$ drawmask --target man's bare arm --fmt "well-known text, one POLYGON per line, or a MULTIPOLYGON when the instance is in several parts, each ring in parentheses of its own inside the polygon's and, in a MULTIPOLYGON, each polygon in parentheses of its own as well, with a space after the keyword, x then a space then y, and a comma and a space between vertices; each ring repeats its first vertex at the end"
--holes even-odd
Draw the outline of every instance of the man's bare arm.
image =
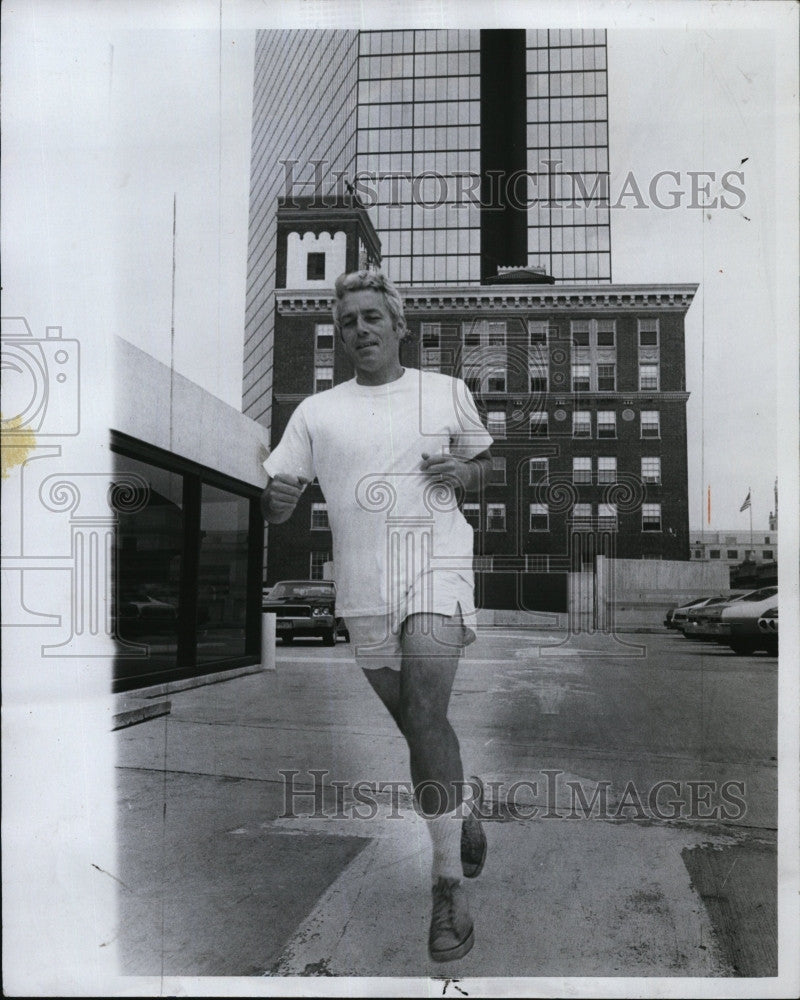
POLYGON ((261 496, 261 511, 266 522, 275 524, 285 522, 292 515, 303 492, 309 481, 305 478, 278 474, 269 480, 261 496))
POLYGON ((430 456, 426 453, 422 453, 421 469, 434 478, 453 479, 459 483, 467 494, 478 493, 488 478, 491 468, 492 453, 488 449, 469 460, 464 460, 448 454, 430 456))

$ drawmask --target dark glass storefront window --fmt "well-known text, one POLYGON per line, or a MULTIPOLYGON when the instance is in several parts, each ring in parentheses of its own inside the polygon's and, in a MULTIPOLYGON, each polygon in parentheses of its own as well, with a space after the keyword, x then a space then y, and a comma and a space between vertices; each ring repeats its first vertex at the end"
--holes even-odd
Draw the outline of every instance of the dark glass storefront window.
POLYGON ((114 611, 118 647, 114 676, 114 690, 125 690, 257 662, 260 655, 261 589, 263 561, 263 523, 259 509, 259 490, 157 448, 112 432, 112 445, 115 452, 115 474, 121 482, 135 478, 142 501, 117 508, 114 611))
POLYGON ((130 513, 119 512, 117 528, 117 634, 122 641, 120 652, 122 658, 130 652, 130 668, 144 674, 165 671, 177 665, 179 595, 184 532, 183 477, 124 456, 117 456, 116 471, 135 474, 150 486, 143 508, 130 513))
POLYGON ((198 574, 197 621, 198 628, 197 659, 199 663, 243 655, 245 651, 247 596, 249 500, 204 484, 201 491, 200 546, 198 574))

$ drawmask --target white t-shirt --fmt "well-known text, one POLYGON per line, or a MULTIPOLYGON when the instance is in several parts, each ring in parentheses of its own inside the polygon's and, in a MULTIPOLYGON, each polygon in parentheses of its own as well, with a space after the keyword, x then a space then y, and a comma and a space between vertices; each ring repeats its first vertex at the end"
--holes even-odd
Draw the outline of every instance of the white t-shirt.
POLYGON ((361 385, 354 379, 304 399, 293 413, 280 442, 263 464, 270 477, 283 474, 318 480, 326 500, 333 541, 334 575, 337 587, 337 614, 354 616, 397 613, 412 588, 434 570, 454 574, 463 580, 469 606, 462 609, 465 614, 473 613, 472 586, 473 531, 458 508, 453 490, 438 483, 420 470, 423 451, 431 456, 444 451, 467 460, 486 450, 493 440, 481 422, 471 394, 464 381, 437 373, 406 369, 398 380, 379 386, 361 385))

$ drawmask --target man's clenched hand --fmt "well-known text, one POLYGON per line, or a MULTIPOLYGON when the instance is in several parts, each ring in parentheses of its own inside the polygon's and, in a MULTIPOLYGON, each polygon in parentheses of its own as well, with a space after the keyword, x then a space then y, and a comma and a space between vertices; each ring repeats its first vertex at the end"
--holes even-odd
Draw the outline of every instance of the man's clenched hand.
POLYGON ((459 484, 467 492, 474 492, 480 488, 481 480, 484 470, 483 456, 479 456, 477 460, 465 461, 446 453, 431 456, 423 451, 420 469, 433 479, 459 484))
POLYGON ((269 481, 261 496, 261 507, 264 518, 270 523, 281 523, 287 520, 293 512, 309 480, 302 477, 279 474, 269 481))

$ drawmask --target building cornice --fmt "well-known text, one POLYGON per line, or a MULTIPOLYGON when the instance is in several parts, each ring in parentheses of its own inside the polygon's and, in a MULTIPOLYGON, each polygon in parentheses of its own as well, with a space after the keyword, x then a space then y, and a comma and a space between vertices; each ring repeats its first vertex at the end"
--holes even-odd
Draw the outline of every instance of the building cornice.
MULTIPOLYGON (((534 395, 539 399, 557 406, 571 405, 590 402, 602 404, 631 406, 639 404, 662 402, 687 402, 691 394, 684 391, 644 391, 639 393, 621 392, 612 393, 608 392, 596 393, 587 392, 574 394, 564 393, 552 393, 532 394, 508 392, 504 393, 482 393, 479 399, 486 404, 508 402, 527 402, 534 395)), ((299 403, 311 393, 275 393, 273 399, 278 403, 299 403)))
MULTIPOLYGON (((410 288, 399 287, 407 311, 413 313, 433 313, 515 311, 522 312, 583 310, 587 311, 608 310, 642 311, 646 310, 687 312, 698 288, 698 284, 662 285, 615 285, 589 286, 564 285, 499 286, 417 286, 410 288)), ((276 308, 280 314, 330 313, 333 297, 331 291, 276 289, 276 308)))

